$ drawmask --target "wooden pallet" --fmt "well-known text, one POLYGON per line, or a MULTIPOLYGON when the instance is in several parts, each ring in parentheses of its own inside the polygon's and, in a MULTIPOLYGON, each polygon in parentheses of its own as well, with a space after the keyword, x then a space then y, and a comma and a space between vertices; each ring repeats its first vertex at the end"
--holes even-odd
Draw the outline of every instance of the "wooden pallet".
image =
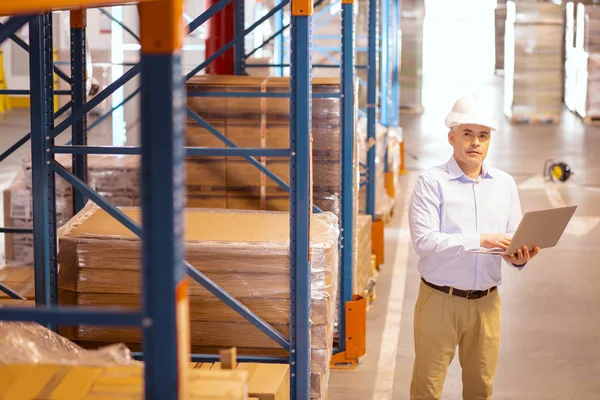
POLYGON ((560 122, 560 116, 556 115, 511 115, 510 120, 511 124, 518 124, 541 125, 558 125, 560 122))
POLYGON ((584 118, 583 119, 585 125, 596 126, 600 126, 600 116, 594 115, 589 115, 584 118))

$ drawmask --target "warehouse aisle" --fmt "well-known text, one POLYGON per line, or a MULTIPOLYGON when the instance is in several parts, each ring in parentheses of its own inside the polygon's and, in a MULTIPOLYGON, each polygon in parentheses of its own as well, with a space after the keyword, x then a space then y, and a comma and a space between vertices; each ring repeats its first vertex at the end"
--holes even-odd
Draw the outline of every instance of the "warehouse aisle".
MULTIPOLYGON (((503 272, 501 353, 495 384, 495 400, 597 399, 600 388, 597 373, 600 369, 600 292, 596 289, 600 278, 600 226, 600 160, 596 155, 600 149, 600 128, 585 127, 574 115, 565 112, 560 126, 511 126, 502 117, 500 131, 493 135, 489 162, 513 175, 519 185, 523 211, 576 203, 580 206, 573 221, 557 248, 544 251, 521 272, 505 267, 503 272), (541 177, 544 161, 549 158, 566 161, 576 173, 568 184, 543 186, 541 177)), ((417 256, 408 241, 403 200, 412 190, 411 184, 421 170, 446 161, 451 154, 442 120, 451 104, 441 102, 430 105, 422 116, 403 115, 402 122, 407 148, 413 156, 406 160, 410 173, 403 178, 405 190, 400 194, 395 216, 386 232, 386 262, 378 278, 378 298, 368 317, 368 354, 356 371, 334 371, 331 379, 330 400, 407 399, 413 360, 413 310, 420 278, 416 268, 417 256)), ((462 399, 460 370, 456 358, 450 369, 443 396, 444 400, 462 399)), ((480 86, 491 95, 500 93, 502 78, 494 78, 480 86)), ((501 114, 501 99, 497 94, 497 112, 501 114)))

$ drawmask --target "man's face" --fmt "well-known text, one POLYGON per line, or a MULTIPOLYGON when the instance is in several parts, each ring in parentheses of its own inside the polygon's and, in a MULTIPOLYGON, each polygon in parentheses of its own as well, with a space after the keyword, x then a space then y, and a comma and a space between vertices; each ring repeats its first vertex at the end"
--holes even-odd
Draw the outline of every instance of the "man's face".
POLYGON ((456 159, 466 165, 473 166, 477 166, 481 165, 487 156, 490 140, 490 128, 479 125, 468 124, 464 125, 460 125, 448 134, 449 143, 454 147, 454 155, 456 159))

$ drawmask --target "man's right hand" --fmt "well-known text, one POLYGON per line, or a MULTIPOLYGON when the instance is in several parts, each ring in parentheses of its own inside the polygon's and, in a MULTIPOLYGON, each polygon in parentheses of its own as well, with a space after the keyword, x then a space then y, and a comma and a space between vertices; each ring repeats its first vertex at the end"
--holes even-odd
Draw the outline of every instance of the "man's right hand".
POLYGON ((480 247, 491 249, 496 248, 501 248, 505 250, 507 249, 511 241, 512 237, 503 233, 491 233, 487 234, 480 234, 480 247))

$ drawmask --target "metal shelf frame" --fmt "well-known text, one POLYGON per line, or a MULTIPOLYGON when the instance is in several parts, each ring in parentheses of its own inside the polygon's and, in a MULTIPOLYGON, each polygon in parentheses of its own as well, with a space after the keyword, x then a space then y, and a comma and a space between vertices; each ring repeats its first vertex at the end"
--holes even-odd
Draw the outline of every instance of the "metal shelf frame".
MULTIPOLYGON (((368 55, 367 65, 354 65, 354 69, 367 69, 367 83, 359 78, 359 85, 367 90, 367 105, 365 110, 359 110, 359 116, 367 118, 367 139, 369 143, 376 143, 376 126, 378 122, 387 128, 398 128, 400 124, 400 86, 399 82, 400 62, 400 0, 368 0, 368 31, 367 35, 368 43, 367 48, 356 48, 353 39, 352 48, 348 47, 346 51, 366 51, 368 55), (378 59, 381 67, 379 81, 377 81, 377 71, 378 59)), ((376 187, 376 144, 369 147, 366 164, 360 164, 364 171, 361 187, 366 185, 366 211, 375 221, 376 187)), ((313 43, 314 51, 326 57, 331 64, 313 64, 313 68, 348 68, 348 61, 344 62, 344 32, 348 31, 342 27, 341 45, 325 47, 313 43), (332 51, 341 51, 340 61, 336 60, 331 54, 332 51)), ((317 30, 329 22, 337 13, 326 14, 332 8, 342 4, 342 15, 347 1, 332 0, 315 15, 313 23, 314 39, 339 39, 337 35, 318 35, 317 30)), ((277 55, 275 64, 252 65, 247 67, 274 67, 278 69, 289 66, 282 61, 283 57, 277 55)), ((276 54, 284 54, 286 50, 283 39, 275 42, 276 54)), ((281 27, 271 38, 267 39, 263 45, 281 36, 286 27, 281 27)), ((386 147, 384 162, 384 172, 389 172, 388 152, 386 147)), ((319 0, 314 6, 316 7, 325 1, 319 0)))
MULTIPOLYGON (((353 299, 353 285, 352 276, 353 264, 352 251, 354 245, 353 229, 354 225, 353 206, 353 164, 355 137, 354 124, 354 80, 355 68, 367 68, 367 66, 355 66, 354 52, 355 48, 355 32, 354 1, 350 0, 346 1, 335 0, 321 10, 313 18, 311 29, 315 31, 321 25, 331 19, 331 15, 320 21, 317 20, 332 7, 341 4, 341 24, 340 29, 341 35, 340 60, 330 59, 334 64, 311 64, 312 68, 340 68, 340 93, 329 97, 340 97, 341 139, 341 179, 340 186, 341 190, 340 235, 340 295, 338 333, 338 345, 333 349, 334 355, 346 351, 346 312, 345 304, 353 299)), ((286 52, 284 33, 291 25, 284 25, 284 16, 283 9, 278 7, 290 0, 275 0, 275 33, 265 40, 258 46, 246 54, 241 51, 235 51, 236 66, 240 66, 238 73, 245 74, 247 68, 262 67, 275 67, 275 76, 283 76, 283 69, 291 65, 284 63, 286 52), (274 45, 274 55, 275 63, 246 65, 245 60, 272 41, 274 45)), ((236 20, 243 19, 243 7, 236 7, 236 20)), ((326 55, 326 50, 316 45, 313 40, 313 50, 326 55)), ((317 0, 312 7, 316 8, 326 0, 317 0)), ((267 173, 270 178, 278 182, 277 178, 267 173)), ((196 120, 205 126, 196 116, 191 116, 196 120)), ((264 94, 252 94, 261 98, 264 94)), ((324 97, 322 93, 321 96, 313 95, 313 98, 324 97)), ((322 211, 315 207, 316 212, 322 211)), ((263 172, 263 168, 256 165, 263 172)))
MULTIPOLYGON (((310 184, 310 139, 312 110, 311 35, 313 5, 305 0, 292 0, 293 15, 290 23, 292 42, 290 92, 290 149, 239 149, 197 115, 184 108, 185 98, 184 80, 194 75, 232 46, 239 50, 243 39, 260 21, 242 31, 243 24, 236 24, 237 32, 233 40, 184 77, 181 70, 182 0, 158 0, 139 4, 142 52, 141 61, 89 101, 85 103, 85 11, 77 8, 123 4, 123 0, 32 0, 0 6, 0 15, 15 15, 0 30, 0 42, 14 35, 17 29, 28 23, 30 32, 29 54, 30 60, 31 131, 1 156, 5 158, 30 138, 33 181, 33 222, 36 308, 1 308, 1 320, 35 321, 56 329, 61 324, 80 324, 141 326, 143 330, 143 357, 145 361, 145 391, 147 399, 178 399, 177 298, 187 298, 187 274, 270 337, 290 353, 288 358, 249 357, 240 359, 264 362, 290 362, 291 399, 308 399, 310 391, 310 268, 309 264, 310 184), (260 168, 254 157, 285 155, 290 157, 290 340, 287 339, 183 259, 182 211, 183 207, 183 154, 199 156, 212 155, 242 156, 260 168), (90 199, 142 239, 143 308, 141 312, 58 306, 55 194, 55 173, 70 183, 78 194, 74 198, 74 211, 80 210, 86 199, 90 199), (141 74, 142 147, 119 147, 87 146, 87 113, 137 74, 141 74), (141 154, 142 226, 138 225, 86 184, 85 154, 141 154), (72 9, 71 79, 72 100, 55 114, 54 107, 52 44, 52 13, 53 9, 72 9), (228 144, 228 148, 184 148, 183 143, 185 112, 228 144), (68 171, 54 159, 54 154, 73 153, 73 173, 68 171), (70 127, 72 131, 71 146, 55 146, 54 139, 70 127), (54 120, 69 109, 72 114, 57 125, 54 120), (158 33, 155 26, 163 26, 158 33)), ((233 0, 221 0, 188 25, 187 31, 192 32, 233 0)), ((281 1, 265 19, 282 9, 291 0, 281 1)), ((235 0, 237 6, 243 9, 243 0, 235 0)), ((210 360, 212 355, 196 355, 210 360)), ((15 231, 4 227, 3 232, 15 231)))

